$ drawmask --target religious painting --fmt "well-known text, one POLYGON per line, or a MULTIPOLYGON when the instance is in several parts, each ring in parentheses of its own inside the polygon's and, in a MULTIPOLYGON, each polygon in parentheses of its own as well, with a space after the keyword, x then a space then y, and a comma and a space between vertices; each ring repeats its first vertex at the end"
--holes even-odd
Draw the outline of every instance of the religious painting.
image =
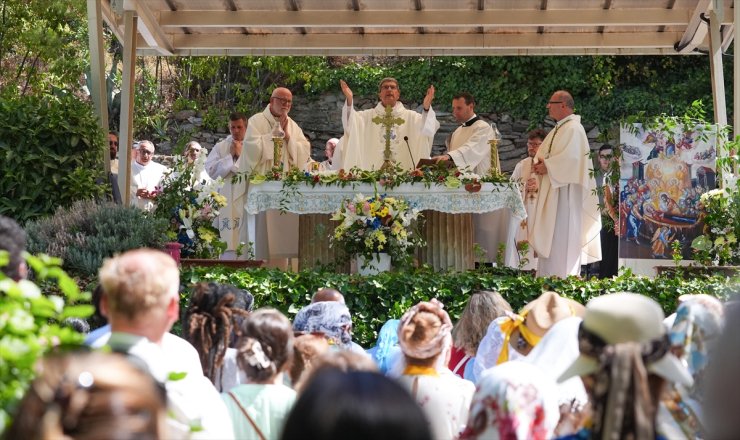
POLYGON ((703 223, 699 215, 698 205, 701 194, 716 187, 716 132, 714 126, 685 127, 680 124, 671 129, 647 129, 640 124, 622 125, 620 133, 622 160, 620 165, 619 200, 619 257, 637 259, 672 259, 675 246, 680 244, 682 259, 692 259, 691 241, 702 233, 703 223))

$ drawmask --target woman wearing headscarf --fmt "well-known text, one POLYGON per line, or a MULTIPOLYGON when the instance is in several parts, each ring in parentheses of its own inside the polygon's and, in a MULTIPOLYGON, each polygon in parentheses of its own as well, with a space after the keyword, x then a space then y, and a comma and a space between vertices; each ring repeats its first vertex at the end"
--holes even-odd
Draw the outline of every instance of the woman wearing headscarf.
POLYGON ((557 393, 555 381, 545 374, 544 370, 533 365, 519 361, 510 361, 487 370, 480 380, 472 402, 469 418, 461 439, 471 440, 476 439, 499 440, 544 440, 551 439, 560 416, 557 400, 557 393))
POLYGON ((402 316, 398 331, 399 343, 404 356, 404 365, 403 374, 397 379, 411 394, 414 399, 423 409, 431 425, 434 438, 447 440, 457 437, 467 421, 470 404, 475 388, 473 384, 452 374, 446 367, 451 341, 452 324, 448 315, 441 303, 434 299, 429 302, 421 302, 410 309, 402 316), (442 367, 437 369, 440 358, 442 367))
POLYGON ((304 334, 322 334, 327 340, 330 346, 342 349, 356 351, 364 354, 364 350, 352 341, 352 322, 349 310, 345 304, 334 301, 322 301, 310 304, 304 307, 298 312, 293 321, 293 330, 297 335, 304 334))
POLYGON ((580 355, 560 377, 560 382, 578 375, 582 378, 590 398, 592 409, 592 418, 583 430, 568 438, 589 438, 650 440, 661 438, 656 429, 656 417, 663 388, 666 383, 675 383, 690 387, 693 383, 691 376, 681 363, 670 351, 670 345, 663 322, 664 314, 659 304, 646 296, 630 293, 616 293, 597 297, 588 302, 578 336, 580 355))
POLYGON ((583 316, 584 307, 575 301, 560 296, 555 292, 548 291, 543 293, 536 299, 525 305, 518 314, 509 312, 491 322, 478 348, 473 369, 472 381, 477 382, 485 369, 495 366, 507 361, 520 359, 528 354, 539 342, 548 330, 557 322, 563 319, 574 316, 583 316))
POLYGON ((375 346, 367 350, 367 354, 371 356, 376 363, 380 372, 384 374, 389 371, 392 361, 400 350, 398 339, 398 328, 400 324, 400 320, 396 319, 390 319, 383 324, 379 333, 377 342, 375 346))
POLYGON ((678 438, 684 436, 691 438, 704 438, 706 431, 701 409, 703 398, 705 372, 723 327, 724 313, 721 301, 707 295, 690 295, 680 298, 681 302, 676 312, 676 316, 669 334, 672 352, 678 357, 694 379, 694 385, 690 389, 673 384, 666 387, 658 414, 658 431, 668 438, 678 438))

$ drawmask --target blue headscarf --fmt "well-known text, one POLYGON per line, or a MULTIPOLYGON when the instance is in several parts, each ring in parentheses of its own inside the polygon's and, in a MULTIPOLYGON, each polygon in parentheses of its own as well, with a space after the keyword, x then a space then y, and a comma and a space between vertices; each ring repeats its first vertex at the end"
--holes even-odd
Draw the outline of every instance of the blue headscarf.
POLYGON ((379 370, 384 374, 388 372, 394 352, 400 351, 398 336, 397 334, 400 320, 396 319, 390 319, 381 327, 376 346, 366 351, 371 356, 378 366, 379 370))

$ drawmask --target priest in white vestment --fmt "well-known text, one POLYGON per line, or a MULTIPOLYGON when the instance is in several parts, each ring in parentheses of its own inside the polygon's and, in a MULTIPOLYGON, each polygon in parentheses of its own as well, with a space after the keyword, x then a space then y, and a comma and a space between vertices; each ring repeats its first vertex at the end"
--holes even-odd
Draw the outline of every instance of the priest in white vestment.
MULTIPOLYGON (((297 123, 288 116, 292 104, 293 94, 286 88, 281 87, 274 90, 270 99, 270 104, 261 112, 249 118, 245 140, 245 156, 239 167, 239 172, 247 174, 267 174, 274 167, 280 167, 284 172, 293 168, 306 169, 310 162, 310 143, 297 123), (280 134, 284 135, 280 162, 275 161, 273 137, 280 134)), ((298 256, 298 215, 289 213, 281 214, 276 211, 267 211, 266 214, 255 216, 255 250, 257 258, 292 258, 298 256)), ((249 183, 246 178, 240 186, 245 194, 249 183)))
MULTIPOLYGON (((490 172, 491 162, 491 150, 489 142, 494 134, 491 125, 477 116, 474 111, 475 105, 474 97, 470 93, 464 92, 454 96, 452 103, 452 112, 457 122, 461 124, 450 136, 447 154, 433 157, 438 162, 451 160, 458 169, 464 172, 469 172, 484 176, 490 172)), ((506 243, 509 236, 511 213, 509 209, 505 208, 497 211, 473 215, 474 240, 486 253, 486 261, 495 260, 500 243, 506 243)))
POLYGON ((244 140, 247 127, 247 120, 246 115, 237 112, 230 115, 229 127, 230 135, 225 139, 217 143, 208 155, 205 166, 207 172, 211 179, 223 178, 224 183, 219 192, 227 199, 227 205, 219 210, 219 215, 213 224, 220 232, 220 239, 226 243, 227 247, 220 259, 247 259, 247 254, 237 256, 236 252, 241 243, 248 244, 249 242, 245 208, 246 200, 246 193, 245 178, 240 182, 231 182, 239 171, 240 163, 244 161, 243 152, 244 140))
POLYGON ((133 205, 141 209, 148 211, 153 211, 155 207, 155 201, 157 193, 161 190, 161 183, 165 175, 170 169, 158 163, 151 161, 155 150, 154 144, 151 141, 145 140, 139 143, 138 153, 134 161, 131 166, 132 177, 130 187, 131 200, 133 205))
POLYGON ((341 153, 341 166, 346 170, 356 167, 367 170, 378 169, 383 165, 386 136, 390 137, 391 160, 396 162, 405 169, 412 170, 421 158, 429 158, 434 136, 440 125, 431 106, 434 95, 434 87, 430 86, 423 101, 423 113, 406 109, 400 101, 400 91, 398 83, 394 78, 386 78, 381 81, 379 93, 380 102, 372 109, 356 111, 353 106, 353 92, 342 79, 340 84, 346 99, 342 112, 342 120, 344 131, 341 153), (389 105, 392 109, 393 124, 386 126, 376 121, 384 116, 389 105))
POLYGON ((580 275, 580 265, 601 260, 600 232, 601 221, 595 189, 595 180, 591 173, 592 162, 589 156, 589 142, 579 116, 574 114, 574 101, 569 92, 561 90, 554 93, 547 105, 549 114, 557 123, 544 140, 534 159, 534 171, 541 177, 535 214, 534 228, 529 231, 529 242, 538 256, 537 275, 565 277, 569 275, 580 275))
POLYGON ((474 110, 475 104, 474 98, 470 93, 465 92, 454 95, 452 103, 453 115, 460 126, 452 133, 447 153, 433 158, 438 162, 451 160, 460 171, 474 173, 483 176, 489 172, 491 163, 491 151, 489 143, 493 136, 493 129, 488 123, 476 115, 474 110))
POLYGON ((521 195, 527 215, 527 219, 521 220, 512 217, 510 222, 509 237, 506 248, 505 261, 506 266, 526 270, 532 270, 537 268, 537 258, 531 246, 527 246, 527 252, 520 254, 517 248, 523 242, 528 243, 529 230, 533 228, 535 220, 535 214, 539 184, 539 179, 532 167, 535 155, 547 134, 543 129, 535 129, 528 133, 527 151, 528 156, 517 163, 511 176, 511 181, 519 185, 521 195))

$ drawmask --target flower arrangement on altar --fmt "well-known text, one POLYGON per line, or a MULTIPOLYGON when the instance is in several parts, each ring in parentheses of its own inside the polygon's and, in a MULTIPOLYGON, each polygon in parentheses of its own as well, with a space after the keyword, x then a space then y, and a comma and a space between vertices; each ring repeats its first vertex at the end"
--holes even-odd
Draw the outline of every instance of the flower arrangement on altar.
POLYGON ((206 155, 202 154, 191 164, 184 158, 177 158, 171 172, 163 179, 161 194, 157 197, 157 206, 154 212, 155 216, 167 219, 169 223, 167 234, 170 240, 182 244, 181 256, 185 257, 198 258, 216 258, 227 249, 225 242, 221 241, 219 230, 213 225, 220 209, 227 205, 227 199, 218 192, 223 184, 223 179, 211 180, 204 171, 206 155))
POLYGON ((716 189, 703 193, 700 197, 700 217, 704 222, 703 234, 695 238, 691 244, 697 260, 706 265, 735 265, 740 264, 740 247, 737 242, 740 237, 740 188, 736 186, 723 189, 716 189))
POLYGON ((357 183, 373 183, 390 189, 405 183, 420 183, 428 187, 439 185, 451 188, 465 187, 469 191, 478 191, 482 183, 488 182, 511 185, 509 178, 501 175, 490 175, 482 176, 472 173, 461 171, 455 168, 449 168, 442 164, 435 166, 427 166, 409 171, 398 166, 385 170, 364 170, 354 167, 349 170, 319 170, 305 171, 294 168, 286 172, 278 171, 273 171, 267 174, 256 174, 249 177, 250 183, 257 184, 268 181, 281 181, 288 186, 303 183, 313 186, 320 185, 330 186, 334 185, 343 187, 357 183))
POLYGON ((377 195, 373 197, 367 197, 358 193, 353 199, 344 201, 330 219, 340 222, 331 238, 331 247, 341 247, 348 256, 363 256, 367 260, 371 260, 377 253, 388 253, 396 267, 407 265, 411 259, 409 251, 415 247, 424 245, 424 240, 420 233, 420 226, 421 216, 419 211, 410 207, 406 201, 400 198, 377 195))

